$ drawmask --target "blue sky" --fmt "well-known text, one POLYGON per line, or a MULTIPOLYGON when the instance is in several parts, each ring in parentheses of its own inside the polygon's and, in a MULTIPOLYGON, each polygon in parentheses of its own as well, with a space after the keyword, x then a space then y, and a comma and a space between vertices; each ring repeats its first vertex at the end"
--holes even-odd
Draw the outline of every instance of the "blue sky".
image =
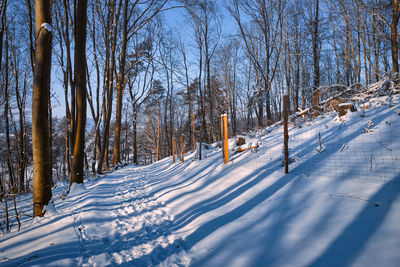
MULTIPOLYGON (((193 39, 193 31, 189 22, 184 8, 177 8, 175 9, 168 10, 162 13, 164 23, 167 23, 166 27, 170 29, 174 32, 175 30, 187 43, 187 48, 194 48, 193 39)), ((53 113, 54 117, 65 117, 65 109, 64 92, 60 78, 61 74, 57 72, 57 63, 53 62, 53 70, 51 80, 52 92, 54 96, 52 99, 53 113)), ((222 3, 224 1, 220 1, 220 18, 222 25, 222 34, 220 42, 223 42, 224 37, 231 35, 236 31, 236 26, 234 20, 230 16, 222 3)), ((189 64, 197 59, 197 55, 195 58, 193 53, 197 53, 193 50, 192 54, 188 53, 189 64)), ((192 73, 190 75, 193 79, 196 75, 195 71, 197 67, 193 67, 192 73)), ((88 106, 87 117, 91 119, 91 113, 88 106)))

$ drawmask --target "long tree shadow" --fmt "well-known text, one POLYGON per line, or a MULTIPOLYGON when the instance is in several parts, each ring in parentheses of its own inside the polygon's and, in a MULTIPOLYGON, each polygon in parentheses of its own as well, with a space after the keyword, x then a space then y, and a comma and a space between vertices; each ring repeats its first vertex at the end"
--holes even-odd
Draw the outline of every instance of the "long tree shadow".
MULTIPOLYGON (((228 247, 230 252, 223 261, 226 266, 234 265, 235 258, 232 255, 238 256, 251 250, 262 251, 260 257, 256 257, 256 253, 252 252, 252 256, 246 266, 264 266, 271 265, 280 256, 277 252, 272 253, 270 252, 282 249, 279 244, 280 239, 286 232, 289 226, 295 219, 300 214, 307 209, 312 201, 312 196, 309 194, 302 195, 300 199, 296 197, 296 201, 288 201, 288 199, 296 193, 297 186, 291 186, 285 193, 284 197, 279 199, 271 198, 267 201, 271 203, 267 210, 259 210, 256 218, 249 217, 247 221, 232 227, 233 231, 217 242, 213 242, 212 247, 206 255, 198 256, 192 266, 211 266, 217 264, 212 261, 225 251, 228 247), (271 223, 264 226, 263 230, 260 230, 260 225, 264 224, 268 219, 271 223), (257 227, 256 234, 254 232, 257 227)), ((291 183, 301 182, 301 179, 294 179, 291 183)))
POLYGON ((50 266, 49 264, 68 259, 70 265, 78 266, 78 259, 81 255, 79 248, 78 243, 74 242, 67 242, 69 243, 58 244, 54 244, 22 256, 17 257, 4 262, 0 262, 0 266, 30 266, 34 265, 37 266, 41 266, 45 265, 50 266))
POLYGON ((238 182, 228 187, 217 194, 209 198, 195 204, 191 206, 180 214, 177 214, 175 224, 173 230, 179 229, 188 224, 199 216, 203 214, 216 209, 228 203, 243 194, 250 189, 254 187, 263 180, 269 175, 275 171, 276 171, 280 168, 276 166, 270 166, 272 167, 261 172, 255 172, 243 178, 238 182))
MULTIPOLYGON (((238 219, 272 196, 296 178, 296 174, 305 168, 309 168, 315 162, 329 160, 329 156, 337 151, 329 150, 324 155, 318 154, 312 156, 299 164, 294 168, 292 173, 282 177, 256 195, 248 199, 230 211, 206 222, 186 237, 185 241, 177 240, 166 247, 160 246, 155 247, 149 254, 125 264, 140 266, 147 262, 154 264, 160 263, 168 256, 183 250, 188 251, 201 241, 229 223, 238 219)), ((390 203, 383 203, 378 207, 367 205, 359 214, 312 264, 314 266, 345 266, 353 263, 368 241, 380 227, 390 210, 390 203)), ((236 199, 250 189, 255 187, 264 179, 279 168, 276 163, 266 163, 267 168, 258 173, 254 172, 211 198, 194 204, 176 217, 176 221, 171 224, 170 231, 178 231, 195 219, 206 213, 219 208, 236 199)), ((70 249, 70 256, 66 253, 68 245, 76 246, 76 243, 59 245, 37 251, 6 262, 4 266, 14 266, 26 261, 32 263, 44 263, 78 256, 76 249, 70 249), (39 259, 37 255, 42 255, 43 259, 39 259), (54 255, 45 256, 47 252, 54 255)), ((388 196, 393 199, 399 196, 400 187, 392 181, 383 186, 372 198, 371 202, 379 202, 388 196)), ((279 216, 275 227, 292 219, 297 215, 296 211, 272 211, 265 216, 279 216)), ((133 238, 134 233, 129 233, 126 241, 118 241, 114 251, 118 251, 129 246, 128 241, 133 238)), ((306 155, 313 149, 309 141, 299 147, 306 155)), ((360 134, 353 130, 349 135, 343 137, 350 141, 360 134)), ((155 235, 150 235, 145 238, 154 239, 161 235, 168 235, 169 233, 160 232, 155 235)), ((98 240, 88 242, 88 246, 98 246, 98 240)), ((214 179, 210 179, 206 184, 195 190, 198 191, 211 183, 214 179)), ((219 175, 227 175, 230 169, 227 169, 219 175)), ((102 254, 101 249, 96 249, 95 254, 102 254)), ((323 168, 319 165, 314 165, 315 169, 323 168)), ((277 234, 271 240, 276 242, 277 234)), ((187 177, 184 182, 190 182, 187 177)), ((180 184, 176 183, 174 187, 180 184)))
MULTIPOLYGON (((260 231, 258 238, 260 245, 263 249, 258 249, 249 260, 249 266, 284 265, 292 265, 297 255, 302 261, 301 263, 297 261, 298 266, 309 265, 311 261, 313 266, 350 266, 357 257, 369 240, 378 229, 390 210, 390 203, 399 195, 400 187, 393 181, 382 186, 379 191, 366 201, 358 215, 332 243, 325 251, 321 251, 319 256, 319 252, 312 248, 315 244, 319 244, 319 238, 324 241, 330 234, 330 228, 338 217, 349 216, 355 212, 348 209, 344 210, 350 213, 341 215, 344 206, 340 204, 341 200, 331 201, 323 205, 326 206, 318 214, 314 213, 315 219, 307 224, 306 229, 302 229, 302 237, 291 243, 286 243, 282 242, 286 230, 290 228, 288 224, 293 223, 287 215, 297 212, 306 214, 315 203, 313 197, 307 204, 307 196, 303 196, 301 200, 296 205, 285 210, 281 206, 279 213, 273 210, 268 212, 265 217, 254 223, 255 225, 262 222, 273 215, 277 222, 269 226, 264 231, 260 231), (314 255, 308 261, 306 260, 310 255, 314 255), (379 202, 379 206, 374 204, 379 202), (284 243, 284 247, 279 246, 284 243), (381 211, 381 206, 384 206, 381 211)), ((335 187, 331 187, 337 183, 328 183, 329 189, 335 191, 335 187)), ((236 231, 239 233, 248 230, 244 228, 236 231)), ((209 259, 209 254, 207 258, 201 259, 206 263, 209 259)), ((290 192, 286 192, 286 196, 290 196, 290 192)), ((279 203, 285 205, 284 200, 279 203)), ((341 184, 339 183, 337 188, 339 189, 341 184)), ((226 244, 230 241, 222 241, 226 244)), ((293 221, 297 219, 292 216, 293 221)), ((327 244, 326 240, 323 244, 327 244)))
MULTIPOLYGON (((150 254, 143 256, 144 257, 131 262, 132 264, 136 262, 143 262, 147 259, 153 259, 152 264, 159 264, 165 256, 159 259, 159 255, 168 255, 172 252, 177 253, 182 250, 188 251, 199 242, 222 227, 242 216, 265 200, 269 198, 295 178, 294 175, 289 174, 279 179, 275 182, 253 197, 229 212, 215 218, 203 224, 192 233, 187 236, 184 241, 178 240, 166 247, 159 246, 152 250, 150 254)), ((231 198, 236 197, 245 191, 244 187, 235 192, 234 192, 231 198)), ((181 225, 174 225, 172 229, 176 231, 182 227, 182 223, 181 225)), ((210 211, 210 208, 202 211, 202 213, 196 215, 199 216, 205 212, 210 211)), ((258 177, 265 177, 267 170, 258 177)), ((212 209, 217 208, 213 206, 212 209)))
MULTIPOLYGON (((206 223, 201 226, 185 239, 185 246, 181 249, 189 250, 196 244, 220 228, 234 220, 242 216, 248 211, 270 197, 287 184, 293 179, 298 171, 304 168, 308 168, 314 164, 317 161, 329 160, 329 156, 337 151, 330 150, 322 158, 320 154, 314 155, 298 165, 291 174, 285 176, 237 208, 206 223)), ((221 199, 217 196, 210 200, 210 199, 197 204, 193 207, 196 209, 192 211, 192 207, 188 209, 183 214, 177 216, 178 219, 173 227, 174 230, 177 230, 202 214, 211 210, 213 210, 229 202, 250 188, 250 186, 245 184, 245 185, 221 199)), ((376 227, 370 227, 370 229, 364 236, 365 241, 370 237, 380 224, 376 224, 376 227)), ((357 251, 364 244, 362 240, 357 241, 359 242, 352 244, 352 251, 357 251)), ((393 185, 396 186, 395 181, 386 184, 380 191, 383 195, 387 188, 393 185)), ((350 230, 351 231, 355 230, 363 220, 363 218, 359 218, 353 225, 350 230)), ((355 139, 358 134, 352 131, 350 134, 346 136, 347 140, 355 139)), ((387 214, 388 210, 387 208, 382 210, 378 216, 382 218, 387 214)), ((150 256, 151 257, 156 256, 153 254, 165 249, 159 248, 153 251, 150 256)), ((258 176, 258 180, 268 175, 266 171, 262 175, 258 176)), ((343 265, 348 261, 341 260, 338 265, 343 265)), ((316 165, 314 169, 322 168, 321 165, 316 165)), ((372 198, 374 199, 380 197, 379 193, 372 198)), ((343 237, 337 242, 341 243, 347 241, 342 241, 343 237)), ((394 193, 397 194, 399 190, 398 186, 394 193)), ((257 184, 254 180, 251 184, 254 186, 257 184)), ((327 216, 324 221, 328 220, 328 216, 327 216)), ((316 264, 323 263, 316 261, 316 264)), ((307 149, 306 144, 303 149, 307 149)), ((334 257, 339 257, 336 253, 334 257)), ((335 247, 340 247, 340 245, 336 245, 335 247)))
MULTIPOLYGON (((185 178, 178 181, 167 186, 163 187, 158 188, 154 190, 148 195, 152 197, 158 194, 158 198, 170 193, 190 186, 201 180, 204 177, 209 176, 212 170, 214 170, 217 165, 218 164, 214 164, 205 168, 201 168, 193 173, 192 172, 186 173, 185 178), (193 177, 197 177, 194 180, 193 177)), ((174 175, 178 178, 181 178, 182 171, 174 175)))
POLYGON ((390 181, 384 185, 371 197, 370 201, 374 203, 380 203, 379 208, 372 205, 366 205, 364 209, 359 214, 342 232, 316 260, 310 266, 349 266, 355 261, 369 240, 379 228, 392 208, 390 202, 382 202, 382 200, 387 199, 393 200, 398 197, 400 190, 400 186, 393 181, 390 181))
MULTIPOLYGON (((212 188, 213 184, 220 182, 220 177, 236 176, 235 161, 240 160, 242 166, 246 166, 246 164, 253 162, 259 158, 262 152, 251 154, 248 150, 247 152, 230 155, 231 159, 231 164, 227 165, 224 165, 221 159, 214 160, 212 164, 206 168, 203 168, 194 175, 186 175, 184 181, 189 182, 182 186, 163 193, 161 196, 192 185, 199 181, 203 178, 207 178, 204 182, 190 190, 186 190, 169 198, 167 203, 171 203, 185 196, 201 191, 208 187, 212 188), (215 170, 218 165, 223 165, 221 169, 215 170), (201 173, 201 176, 197 175, 201 173)), ((217 194, 206 200, 202 201, 194 206, 191 207, 190 210, 196 209, 202 206, 205 206, 210 203, 214 203, 222 197, 227 195, 230 191, 234 192, 238 188, 243 187, 240 192, 242 192, 246 189, 250 188, 264 178, 263 175, 267 176, 280 168, 274 161, 270 163, 266 162, 250 174, 242 178, 235 183, 232 184, 217 194)), ((237 196, 237 192, 232 195, 237 196)))

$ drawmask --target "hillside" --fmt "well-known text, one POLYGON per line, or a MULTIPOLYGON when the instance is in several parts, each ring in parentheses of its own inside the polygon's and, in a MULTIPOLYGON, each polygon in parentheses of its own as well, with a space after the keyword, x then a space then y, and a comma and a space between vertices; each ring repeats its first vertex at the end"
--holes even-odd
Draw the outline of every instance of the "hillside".
MULTIPOLYGON (((203 160, 194 160, 197 153, 187 154, 184 163, 178 162, 173 165, 171 156, 149 166, 128 166, 98 178, 88 178, 83 186, 74 185, 67 196, 67 184, 58 183, 53 190, 54 207, 49 207, 45 217, 33 219, 24 216, 20 233, 15 230, 0 238, 0 266, 104 266, 115 265, 138 266, 341 266, 400 266, 400 232, 400 107, 398 94, 388 97, 375 92, 372 97, 365 93, 358 96, 357 111, 348 113, 340 119, 334 111, 313 119, 300 117, 290 123, 290 156, 293 162, 289 167, 289 174, 285 175, 282 165, 282 126, 278 124, 246 136, 251 139, 261 141, 258 151, 233 152, 234 140, 230 142, 230 164, 224 165, 220 148, 215 144, 204 151, 203 160), (360 108, 367 103, 370 108, 360 108)), ((30 211, 31 194, 19 198, 19 210, 30 211)))

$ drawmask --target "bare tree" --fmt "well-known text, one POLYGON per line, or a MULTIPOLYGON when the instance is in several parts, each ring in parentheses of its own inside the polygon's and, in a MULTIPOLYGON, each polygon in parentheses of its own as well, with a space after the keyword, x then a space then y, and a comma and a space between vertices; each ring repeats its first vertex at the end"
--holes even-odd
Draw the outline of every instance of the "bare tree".
POLYGON ((194 104, 193 102, 195 98, 196 92, 195 87, 189 85, 189 66, 187 56, 187 49, 184 42, 181 37, 179 37, 178 42, 178 49, 181 54, 182 60, 182 64, 181 68, 183 68, 184 74, 184 81, 180 83, 182 83, 186 88, 186 92, 188 105, 188 117, 189 126, 191 123, 192 127, 189 127, 189 147, 191 147, 193 151, 194 151, 196 147, 195 126, 195 121, 194 104))
POLYGON ((75 98, 75 83, 73 74, 71 50, 72 35, 73 35, 71 28, 73 28, 74 20, 71 16, 73 12, 68 0, 65 0, 56 2, 55 6, 56 26, 57 34, 56 36, 58 40, 59 48, 58 52, 56 53, 59 65, 63 74, 62 80, 64 89, 65 111, 65 115, 68 123, 65 126, 65 162, 68 175, 69 177, 71 173, 70 155, 74 148, 74 141, 73 137, 75 124, 75 106, 76 101, 75 98), (68 96, 70 91, 71 105, 68 96))
POLYGON ((135 50, 130 56, 129 66, 127 74, 129 94, 130 99, 129 100, 132 110, 132 142, 133 162, 138 165, 138 141, 137 143, 138 136, 137 132, 138 114, 142 105, 155 93, 153 83, 155 68, 153 58, 154 51, 152 33, 152 28, 148 27, 146 31, 148 33, 143 36, 144 40, 140 41, 141 40, 138 35, 135 36, 134 43, 135 50))
POLYGON ((155 1, 156 0, 145 1, 136 1, 130 6, 130 1, 124 0, 122 20, 123 20, 122 33, 121 52, 119 57, 119 72, 117 80, 117 99, 115 129, 113 152, 113 164, 116 165, 121 162, 120 149, 120 141, 122 117, 122 103, 125 85, 126 83, 126 69, 127 47, 129 40, 151 21, 162 9, 169 0, 155 1))
MULTIPOLYGON (((237 85, 238 81, 239 48, 239 44, 237 40, 233 39, 221 46, 218 52, 217 63, 219 67, 217 71, 218 78, 221 82, 225 95, 224 94, 225 102, 229 107, 229 112, 231 117, 232 133, 234 135, 238 133, 237 118, 238 92, 239 89, 237 85)), ((219 107, 223 106, 224 102, 219 102, 219 107)))
MULTIPOLYGON (((97 173, 102 173, 103 169, 103 163, 105 163, 105 169, 108 169, 108 152, 109 138, 110 124, 112 113, 112 108, 114 85, 114 73, 116 65, 116 52, 117 44, 118 22, 122 5, 122 0, 119 0, 119 5, 116 4, 115 0, 110 0, 107 5, 106 17, 100 12, 98 12, 101 20, 106 49, 106 63, 104 69, 104 77, 103 100, 103 121, 104 127, 101 145, 100 155, 97 159, 97 173)), ((98 2, 95 2, 97 6, 102 5, 98 2)))
MULTIPOLYGON (((270 104, 270 98, 271 85, 274 79, 277 70, 283 43, 282 29, 283 23, 282 19, 283 13, 286 3, 285 1, 257 0, 246 1, 238 0, 230 0, 228 10, 237 23, 240 34, 244 42, 246 50, 254 65, 254 69, 259 73, 264 88, 265 94, 266 108, 268 123, 272 123, 272 116, 270 104), (250 27, 246 28, 243 22, 242 12, 250 19, 250 27), (259 31, 260 35, 254 35, 259 31), (253 27, 257 30, 252 32, 253 27)), ((259 126, 262 126, 262 114, 259 115, 259 126)))

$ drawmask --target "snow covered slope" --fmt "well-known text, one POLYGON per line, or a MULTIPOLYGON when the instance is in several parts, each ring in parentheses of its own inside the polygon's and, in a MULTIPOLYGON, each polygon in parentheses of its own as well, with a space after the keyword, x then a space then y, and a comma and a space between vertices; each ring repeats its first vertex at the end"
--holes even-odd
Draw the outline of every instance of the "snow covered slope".
MULTIPOLYGON (((400 146, 400 123, 398 94, 389 106, 386 99, 371 100, 371 106, 361 118, 361 110, 339 119, 335 112, 316 119, 290 126, 291 156, 295 161, 290 166, 290 174, 284 175, 282 164, 282 128, 278 125, 271 127, 260 136, 262 144, 258 152, 248 151, 231 155, 229 164, 223 164, 221 151, 215 148, 205 151, 204 160, 194 161, 195 154, 187 155, 184 163, 173 163, 170 157, 146 167, 129 166, 102 177, 85 181, 85 187, 76 186, 66 195, 67 185, 60 184, 54 190, 55 211, 51 207, 44 218, 31 219, 25 216, 22 230, 0 237, 0 266, 105 266, 114 265, 137 266, 391 266, 400 266, 400 146)), ((30 206, 31 196, 23 196, 20 206, 30 206)))

